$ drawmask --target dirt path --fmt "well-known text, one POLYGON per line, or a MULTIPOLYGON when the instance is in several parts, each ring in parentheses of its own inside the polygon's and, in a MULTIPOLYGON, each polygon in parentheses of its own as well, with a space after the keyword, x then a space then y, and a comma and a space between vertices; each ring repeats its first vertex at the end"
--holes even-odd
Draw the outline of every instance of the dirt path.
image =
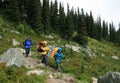
MULTIPOLYGON (((62 73, 55 71, 52 67, 48 67, 47 65, 47 67, 50 72, 47 79, 47 83, 76 83, 74 78, 64 73, 62 73), (59 77, 61 78, 58 78, 59 77)), ((39 65, 40 61, 40 60, 29 57, 27 59, 26 57, 26 62, 27 64, 25 65, 29 68, 36 69, 36 66, 41 66, 43 65, 39 65)))

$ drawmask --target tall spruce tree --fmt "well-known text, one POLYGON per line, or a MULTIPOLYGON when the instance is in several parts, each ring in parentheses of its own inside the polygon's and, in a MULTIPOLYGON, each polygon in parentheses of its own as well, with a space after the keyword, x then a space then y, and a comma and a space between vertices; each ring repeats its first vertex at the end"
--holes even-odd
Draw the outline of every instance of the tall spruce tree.
POLYGON ((116 43, 116 31, 114 26, 113 23, 110 23, 109 26, 109 33, 110 41, 114 43, 116 43))
POLYGON ((55 32, 59 33, 57 32, 59 32, 58 19, 58 4, 57 0, 55 0, 54 4, 53 5, 53 15, 52 24, 52 28, 54 31, 55 32))
POLYGON ((43 24, 44 32, 48 34, 50 31, 50 26, 51 28, 50 23, 50 18, 49 5, 49 0, 43 0, 42 14, 42 20, 43 24))
POLYGON ((53 14, 53 4, 52 0, 51 0, 50 7, 49 11, 50 10, 49 14, 50 12, 50 22, 51 32, 53 32, 53 28, 52 30, 53 24, 53 17, 54 19, 53 14))
POLYGON ((83 45, 87 45, 88 42, 87 37, 86 25, 84 24, 86 24, 85 21, 85 17, 83 9, 81 9, 81 12, 83 13, 80 14, 78 9, 78 25, 79 23, 78 27, 79 26, 78 30, 78 34, 75 38, 75 42, 76 40, 79 44, 83 45))
POLYGON ((120 23, 119 25, 119 29, 117 31, 117 43, 119 47, 120 45, 120 23))
POLYGON ((95 37, 95 31, 94 20, 91 10, 90 13, 90 18, 89 16, 90 20, 90 37, 93 38, 95 37))
POLYGON ((76 10, 73 15, 74 28, 74 31, 77 31, 77 29, 78 25, 77 27, 78 21, 78 16, 76 10))
POLYGON ((25 5, 27 17, 27 21, 32 27, 37 33, 38 31, 38 33, 43 31, 43 26, 41 20, 41 12, 40 7, 41 9, 41 4, 40 0, 25 0, 25 5))
POLYGON ((3 2, 4 10, 4 15, 6 19, 10 21, 15 23, 19 23, 20 19, 19 6, 18 2, 19 4, 19 0, 6 0, 3 2))
POLYGON ((59 32, 62 38, 65 38, 65 34, 64 36, 65 32, 65 16, 64 7, 60 2, 59 9, 59 31, 61 32, 59 32))
POLYGON ((2 0, 0 0, 0 9, 2 6, 2 0))
POLYGON ((96 31, 97 35, 97 38, 96 39, 100 41, 101 39, 102 41, 103 36, 102 38, 103 34, 102 36, 102 30, 101 21, 101 17, 98 17, 97 20, 96 25, 96 29, 97 33, 96 31))
POLYGON ((67 13, 66 22, 66 26, 65 33, 66 31, 65 36, 67 40, 68 40, 72 39, 74 26, 73 22, 72 11, 70 11, 69 6, 69 4, 67 4, 67 13))
POLYGON ((102 25, 103 31, 103 39, 108 40, 108 25, 104 20, 102 25))
POLYGON ((25 0, 19 0, 19 6, 20 18, 21 23, 24 23, 25 21, 26 16, 25 9, 25 0))

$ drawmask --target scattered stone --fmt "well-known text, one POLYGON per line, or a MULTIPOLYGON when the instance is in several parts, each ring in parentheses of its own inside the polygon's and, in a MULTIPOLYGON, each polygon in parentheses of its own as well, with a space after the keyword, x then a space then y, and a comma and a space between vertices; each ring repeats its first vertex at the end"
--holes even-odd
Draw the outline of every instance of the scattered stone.
POLYGON ((19 42, 14 39, 13 40, 13 46, 21 45, 20 44, 20 42, 19 42))
POLYGON ((27 72, 27 75, 35 74, 36 75, 42 75, 46 73, 42 70, 39 70, 35 69, 37 70, 32 70, 27 72))
POLYGON ((76 52, 79 52, 80 51, 80 47, 78 46, 77 46, 66 44, 65 47, 69 48, 76 52))
POLYGON ((51 79, 53 79, 55 77, 51 74, 53 73, 49 74, 48 78, 51 79))
POLYGON ((118 72, 111 72, 113 71, 106 73, 106 75, 100 76, 98 79, 98 83, 120 83, 120 73, 118 72))
POLYGON ((9 31, 12 33, 14 33, 20 35, 20 32, 13 30, 9 31))
POLYGON ((2 36, 0 34, 0 39, 2 39, 2 36))
POLYGON ((119 60, 119 57, 117 56, 112 56, 112 59, 117 60, 119 60))
POLYGON ((94 77, 91 77, 92 83, 97 83, 98 79, 94 77))
POLYGON ((46 35, 46 38, 51 39, 55 38, 51 35, 46 35))

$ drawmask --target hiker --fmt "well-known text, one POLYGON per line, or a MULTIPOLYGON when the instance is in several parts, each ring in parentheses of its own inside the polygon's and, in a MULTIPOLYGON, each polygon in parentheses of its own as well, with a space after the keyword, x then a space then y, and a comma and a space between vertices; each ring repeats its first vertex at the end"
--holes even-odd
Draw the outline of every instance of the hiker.
POLYGON ((42 61, 41 62, 46 65, 48 65, 47 56, 49 49, 47 45, 47 42, 45 41, 41 41, 37 47, 37 49, 40 53, 41 51, 42 57, 42 61))
POLYGON ((65 58, 62 52, 62 48, 59 47, 57 52, 55 53, 54 57, 56 64, 56 69, 61 72, 62 71, 61 66, 61 59, 65 59, 65 58))
POLYGON ((32 43, 30 36, 27 36, 23 42, 23 43, 25 50, 26 57, 28 57, 30 52, 31 45, 33 45, 33 41, 32 43))

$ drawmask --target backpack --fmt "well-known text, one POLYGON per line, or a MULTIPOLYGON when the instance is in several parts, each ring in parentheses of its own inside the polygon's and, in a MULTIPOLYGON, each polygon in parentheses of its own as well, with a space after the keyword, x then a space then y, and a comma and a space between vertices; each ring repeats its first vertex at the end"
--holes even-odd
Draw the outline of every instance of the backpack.
POLYGON ((54 56, 57 51, 58 51, 58 47, 54 48, 51 54, 51 58, 55 59, 54 58, 54 56))
POLYGON ((41 42, 43 41, 39 42, 39 44, 37 48, 37 51, 42 52, 43 52, 43 48, 42 50, 43 46, 43 42, 41 42))

